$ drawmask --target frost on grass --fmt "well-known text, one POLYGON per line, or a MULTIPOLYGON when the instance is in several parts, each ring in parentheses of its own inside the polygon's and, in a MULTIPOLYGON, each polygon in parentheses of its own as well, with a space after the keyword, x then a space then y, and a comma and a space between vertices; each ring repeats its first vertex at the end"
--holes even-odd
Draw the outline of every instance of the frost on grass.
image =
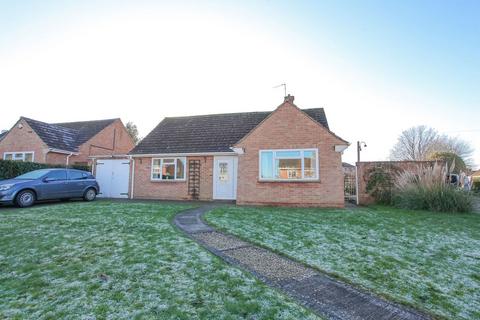
POLYGON ((408 212, 386 208, 350 210, 328 210, 314 209, 231 207, 217 209, 206 216, 210 223, 239 236, 281 252, 320 269, 342 277, 371 290, 403 302, 407 302, 425 310, 450 318, 461 319, 480 319, 480 214, 452 214, 421 212, 408 212))
POLYGON ((24 210, 0 208, 0 318, 57 319, 61 318, 82 319, 254 319, 294 319, 315 318, 312 314, 238 269, 228 266, 176 231, 170 222, 175 213, 186 208, 185 206, 144 203, 121 203, 97 202, 42 206, 24 210))

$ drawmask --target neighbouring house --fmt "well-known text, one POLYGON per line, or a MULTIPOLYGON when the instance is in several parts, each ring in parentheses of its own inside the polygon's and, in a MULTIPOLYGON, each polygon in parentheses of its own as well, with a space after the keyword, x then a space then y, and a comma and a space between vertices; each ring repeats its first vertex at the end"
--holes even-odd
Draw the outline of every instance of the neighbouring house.
POLYGON ((92 159, 99 156, 104 157, 119 155, 125 155, 135 146, 125 127, 120 119, 112 119, 51 124, 27 118, 22 116, 11 129, 4 136, 0 141, 0 154, 3 160, 28 161, 42 163, 88 165, 92 164, 92 159))
POLYGON ((355 174, 356 168, 354 165, 344 162, 342 162, 342 166, 344 174, 355 174))
POLYGON ((344 207, 344 187, 341 154, 350 144, 330 131, 325 113, 323 108, 309 109, 299 109, 293 102, 295 97, 288 95, 280 106, 272 112, 252 112, 164 118, 130 153, 132 157, 130 187, 130 197, 137 199, 159 199, 182 200, 192 199, 209 200, 234 200, 241 205, 276 205, 344 207))

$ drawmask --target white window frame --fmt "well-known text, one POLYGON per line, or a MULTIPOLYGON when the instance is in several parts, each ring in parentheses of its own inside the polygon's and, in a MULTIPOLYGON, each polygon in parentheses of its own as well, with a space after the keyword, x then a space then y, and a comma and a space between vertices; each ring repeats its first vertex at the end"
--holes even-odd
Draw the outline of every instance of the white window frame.
POLYGON ((265 149, 259 150, 259 158, 258 165, 259 163, 258 169, 259 167, 258 177, 259 181, 278 181, 287 182, 318 181, 320 176, 319 171, 319 154, 318 149, 314 148, 309 148, 305 149, 265 149), (301 166, 302 178, 298 179, 283 179, 275 177, 276 173, 275 165, 276 159, 297 159, 293 158, 276 157, 276 152, 300 152, 301 166), (313 151, 315 154, 315 158, 316 162, 315 165, 316 173, 315 177, 309 178, 304 178, 305 174, 304 173, 305 166, 304 165, 304 153, 309 151, 313 151), (272 160, 273 176, 272 178, 262 178, 261 166, 262 156, 261 158, 262 152, 273 152, 272 160))
POLYGON ((20 151, 16 152, 4 152, 3 159, 4 160, 6 160, 6 156, 9 155, 13 156, 12 157, 11 161, 20 161, 25 162, 26 154, 32 154, 32 158, 31 162, 34 162, 35 158, 35 152, 33 151, 20 151), (17 154, 22 154, 22 158, 15 158, 16 153, 17 154))
POLYGON ((157 158, 159 157, 155 158, 152 158, 151 163, 151 172, 150 177, 151 181, 173 182, 176 181, 186 181, 186 174, 187 176, 186 167, 186 157, 165 157, 157 158), (154 162, 156 160, 160 160, 160 167, 162 171, 163 165, 163 161, 167 159, 169 160, 173 159, 174 160, 175 170, 174 168, 175 175, 174 179, 162 179, 160 173, 160 178, 154 178, 153 176, 154 162), (182 161, 183 163, 183 168, 184 176, 181 180, 176 177, 177 173, 177 161, 178 159, 182 161))

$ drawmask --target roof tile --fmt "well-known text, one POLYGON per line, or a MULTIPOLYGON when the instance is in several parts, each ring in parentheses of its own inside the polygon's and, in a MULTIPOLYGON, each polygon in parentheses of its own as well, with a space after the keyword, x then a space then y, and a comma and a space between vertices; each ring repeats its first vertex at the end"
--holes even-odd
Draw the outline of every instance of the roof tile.
MULTIPOLYGON (((194 153, 227 152, 231 151, 230 147, 240 140, 268 116, 273 112, 253 112, 221 114, 165 118, 129 153, 134 154, 158 154, 181 153, 194 153)), ((301 109, 312 118, 328 129, 328 123, 323 108, 318 108, 314 109, 301 109)))
POLYGON ((117 119, 76 122, 51 124, 23 117, 22 117, 28 124, 47 145, 50 148, 74 152, 78 151, 78 147, 87 141, 117 119))

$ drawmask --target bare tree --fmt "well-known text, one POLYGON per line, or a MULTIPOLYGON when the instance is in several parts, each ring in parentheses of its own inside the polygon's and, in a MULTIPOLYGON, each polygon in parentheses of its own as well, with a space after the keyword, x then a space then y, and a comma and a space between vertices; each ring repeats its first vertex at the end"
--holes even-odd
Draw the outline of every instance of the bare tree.
POLYGON ((131 121, 130 121, 125 124, 126 128, 129 134, 133 140, 136 146, 138 143, 141 139, 139 138, 139 134, 137 126, 131 121))
POLYGON ((434 153, 445 152, 452 153, 460 157, 468 165, 470 162, 473 149, 469 143, 459 138, 449 136, 444 134, 440 135, 435 129, 424 126, 416 126, 408 129, 402 132, 393 148, 392 148, 390 156, 391 160, 417 160, 415 161, 427 160, 434 153))
POLYGON ((416 126, 408 129, 402 132, 402 133, 399 137, 397 142, 391 151, 390 156, 391 160, 423 160, 427 159, 428 154, 432 152, 432 148, 439 136, 438 132, 435 129, 424 126, 416 126))
POLYGON ((456 137, 452 137, 445 135, 441 135, 437 140, 433 146, 432 145, 433 152, 447 152, 455 154, 464 160, 467 165, 471 163, 471 157, 473 153, 473 148, 469 143, 464 140, 460 139, 456 137))

